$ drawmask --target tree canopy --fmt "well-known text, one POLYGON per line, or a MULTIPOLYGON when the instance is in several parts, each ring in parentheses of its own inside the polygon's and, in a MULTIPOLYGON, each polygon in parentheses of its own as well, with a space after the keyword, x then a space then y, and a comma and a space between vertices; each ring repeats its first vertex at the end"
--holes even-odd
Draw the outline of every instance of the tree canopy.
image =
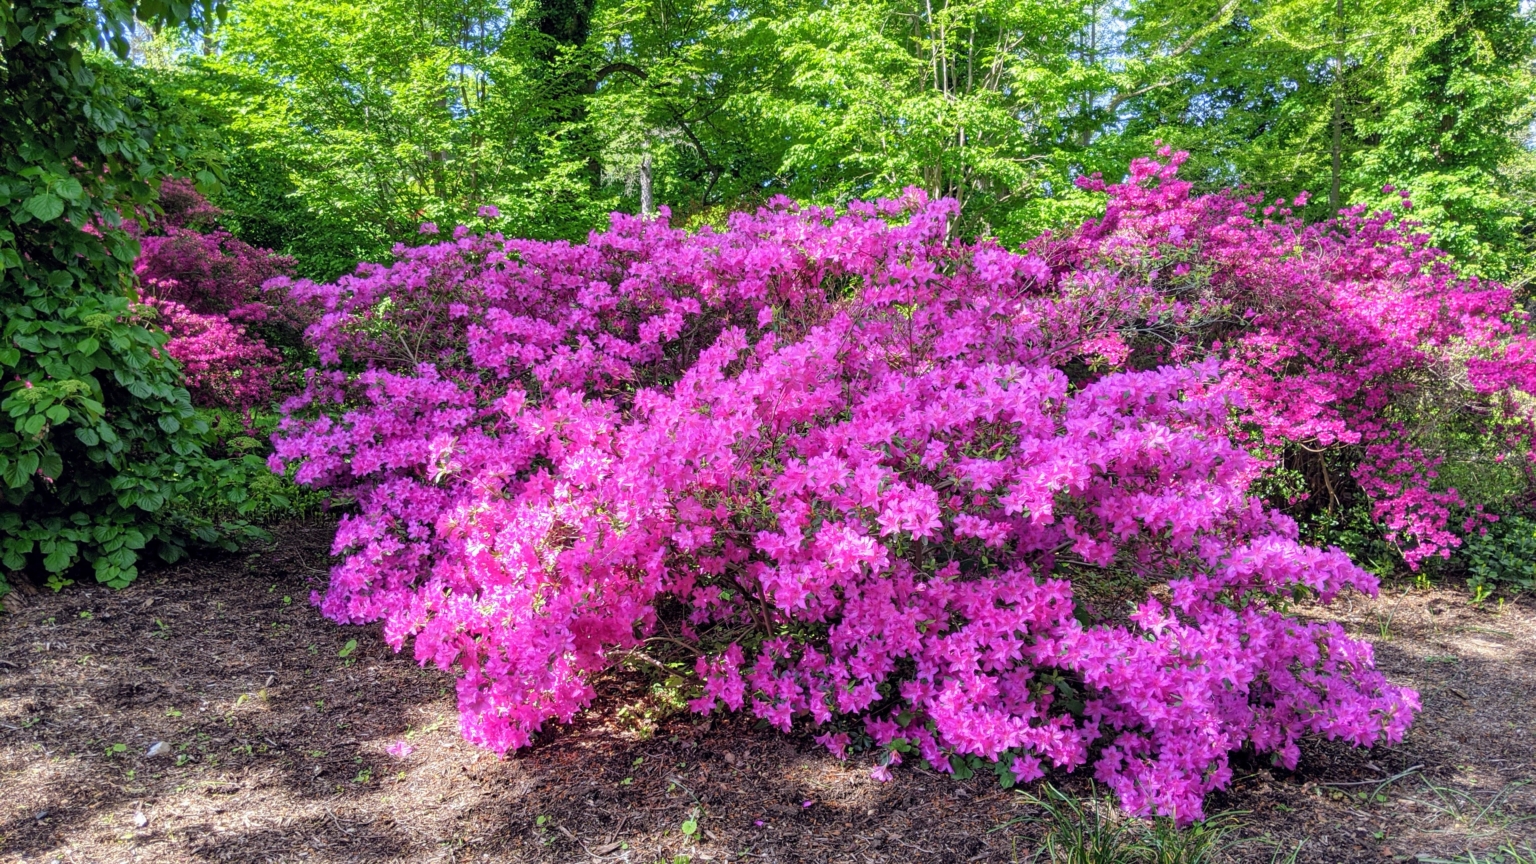
POLYGON ((1075 187, 1073 178, 1101 171, 1114 178, 1160 141, 1192 152, 1188 171, 1207 188, 1236 184, 1271 197, 1310 193, 1309 217, 1320 218, 1342 206, 1397 201, 1386 185, 1416 193, 1436 240, 1481 274, 1518 279, 1529 269, 1532 30, 1514 0, 1293 0, 1280 4, 1232 0, 1089 0, 770 0, 725 3, 702 0, 344 0, 241 0, 211 40, 185 44, 164 71, 163 84, 199 107, 243 169, 220 202, 254 238, 298 255, 302 269, 327 276, 414 233, 421 222, 480 224, 479 208, 493 204, 502 215, 496 227, 521 236, 576 239, 605 224, 609 210, 642 211, 652 200, 685 221, 707 221, 782 194, 806 202, 837 204, 916 188, 960 202, 960 230, 1013 242, 1076 222, 1101 202, 1075 187))

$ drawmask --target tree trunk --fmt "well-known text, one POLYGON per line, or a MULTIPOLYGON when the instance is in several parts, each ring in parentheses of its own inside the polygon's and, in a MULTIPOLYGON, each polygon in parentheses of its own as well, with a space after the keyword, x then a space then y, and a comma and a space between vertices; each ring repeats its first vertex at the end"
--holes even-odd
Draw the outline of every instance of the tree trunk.
POLYGON ((652 175, 652 156, 647 152, 642 157, 639 170, 640 204, 640 214, 643 219, 650 219, 654 217, 656 212, 653 198, 652 175))
POLYGON ((1340 194, 1342 163, 1342 124, 1343 120, 1342 91, 1344 64, 1345 33, 1343 0, 1336 0, 1335 10, 1336 22, 1336 47, 1334 59, 1334 73, 1332 107, 1331 179, 1329 199, 1330 209, 1333 213, 1337 213, 1340 207, 1340 194))

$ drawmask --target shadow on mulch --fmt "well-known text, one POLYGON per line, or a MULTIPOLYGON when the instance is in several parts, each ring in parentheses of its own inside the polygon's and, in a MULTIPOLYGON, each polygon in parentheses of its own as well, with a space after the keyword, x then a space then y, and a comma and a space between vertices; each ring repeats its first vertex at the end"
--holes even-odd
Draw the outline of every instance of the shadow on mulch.
MULTIPOLYGON (((310 589, 325 578, 332 525, 285 525, 273 550, 253 556, 190 563, 146 576, 125 591, 83 588, 22 598, 0 624, 0 860, 36 862, 496 861, 563 862, 783 861, 914 862, 1028 861, 1036 848, 1038 811, 988 778, 960 781, 904 768, 890 784, 871 781, 867 761, 838 762, 803 736, 783 736, 742 717, 667 716, 653 729, 643 713, 649 684, 641 675, 611 675, 593 709, 521 753, 501 761, 459 739, 451 678, 391 652, 372 627, 339 627, 322 619, 308 601, 310 589)), ((1363 752, 1336 742, 1310 741, 1298 772, 1270 769, 1266 760, 1237 756, 1233 787, 1208 801, 1208 812, 1247 810, 1228 860, 1266 862, 1300 848, 1295 861, 1346 864, 1482 853, 1509 842, 1536 844, 1536 797, 1525 783, 1536 777, 1536 608, 1475 609, 1456 591, 1385 591, 1378 601, 1356 597, 1323 611, 1377 642, 1378 661, 1393 679, 1420 689, 1426 711, 1403 745, 1363 752)), ((1088 792, 1084 778, 1056 778, 1069 791, 1088 792)))

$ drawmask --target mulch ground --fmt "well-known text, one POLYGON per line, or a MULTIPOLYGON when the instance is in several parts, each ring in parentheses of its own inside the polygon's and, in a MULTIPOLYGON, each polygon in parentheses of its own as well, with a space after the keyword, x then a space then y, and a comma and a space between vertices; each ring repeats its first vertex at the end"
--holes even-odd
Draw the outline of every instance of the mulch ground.
MULTIPOLYGON (((668 710, 642 672, 616 674, 602 684, 603 699, 573 723, 503 761, 459 739, 451 678, 388 650, 373 627, 338 627, 322 619, 306 598, 326 571, 330 526, 304 523, 283 528, 273 550, 248 557, 193 562, 145 576, 125 591, 76 586, 57 594, 11 595, 0 618, 0 861, 51 862, 593 862, 1005 862, 1030 860, 1038 845, 1040 810, 987 777, 962 782, 904 767, 889 784, 870 780, 868 761, 839 762, 804 737, 784 736, 741 718, 701 719, 668 710)), ((1332 616, 1376 642, 1378 662, 1394 680, 1418 688, 1426 709, 1403 745, 1366 751, 1314 740, 1295 773, 1240 759, 1233 788, 1209 801, 1208 812, 1245 811, 1226 860, 1349 863, 1481 856, 1509 843, 1536 845, 1536 732, 1536 603, 1472 606, 1462 591, 1396 585, 1374 600, 1354 596, 1308 614, 1332 616)), ((1052 778, 1071 792, 1089 791, 1082 778, 1052 778)))

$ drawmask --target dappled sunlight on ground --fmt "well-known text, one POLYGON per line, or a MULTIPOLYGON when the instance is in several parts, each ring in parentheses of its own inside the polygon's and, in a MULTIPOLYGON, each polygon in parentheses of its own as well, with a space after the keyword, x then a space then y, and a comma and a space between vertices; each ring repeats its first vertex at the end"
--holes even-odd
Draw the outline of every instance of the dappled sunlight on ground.
MULTIPOLYGON (((20 598, 0 629, 0 861, 125 862, 624 861, 951 862, 1027 860, 1037 845, 1039 811, 987 774, 962 782, 903 766, 889 784, 872 781, 867 754, 840 763, 803 735, 785 736, 745 718, 704 718, 670 711, 643 674, 615 674, 602 681, 600 701, 568 728, 546 732, 534 747, 502 761, 460 739, 450 678, 387 649, 373 628, 341 628, 322 620, 307 601, 311 579, 323 575, 326 525, 285 528, 284 542, 268 555, 185 565, 116 592, 84 587, 20 598)), ((1232 790, 1211 798, 1209 811, 1246 810, 1239 833, 1252 841, 1231 848, 1228 860, 1263 862, 1301 846, 1298 862, 1377 862, 1484 852, 1506 842, 1536 843, 1536 673, 1536 611, 1529 605, 1472 607, 1458 591, 1386 589, 1380 599, 1343 598, 1326 613, 1377 644, 1378 660, 1394 680, 1420 689, 1426 711, 1403 745, 1362 752, 1331 742, 1309 742, 1298 772, 1274 771, 1265 760, 1238 756, 1232 790)), ((1055 778, 1073 792, 1088 792, 1086 778, 1055 778)))

